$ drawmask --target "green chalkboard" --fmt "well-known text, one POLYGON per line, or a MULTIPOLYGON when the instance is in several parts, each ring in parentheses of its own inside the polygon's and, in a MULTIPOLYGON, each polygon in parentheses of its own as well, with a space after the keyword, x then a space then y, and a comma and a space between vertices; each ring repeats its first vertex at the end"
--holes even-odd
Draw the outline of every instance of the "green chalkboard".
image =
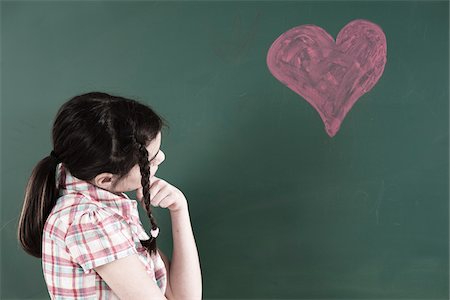
MULTIPOLYGON (((449 5, 447 1, 331 1, 231 1, 160 2, 140 1, 1 1, 1 299, 49 299, 40 261, 21 250, 16 238, 17 223, 26 182, 33 167, 52 150, 51 129, 56 112, 62 103, 78 93, 102 91, 136 99, 149 104, 170 123, 170 129, 163 132, 162 147, 167 157, 157 174, 182 190, 190 203, 190 212, 202 266, 204 299, 449 299, 449 5), (269 71, 266 62, 267 51, 276 38, 291 28, 304 24, 319 25, 334 38, 345 25, 356 18, 368 20, 382 27, 387 39, 387 62, 382 76, 372 90, 362 96, 349 112, 335 137, 329 137, 316 110, 300 96, 275 78, 269 71)), ((161 228, 160 247, 170 255, 172 247, 169 214, 157 209, 156 214, 161 228)), ((148 231, 149 224, 140 208, 142 222, 148 231)))

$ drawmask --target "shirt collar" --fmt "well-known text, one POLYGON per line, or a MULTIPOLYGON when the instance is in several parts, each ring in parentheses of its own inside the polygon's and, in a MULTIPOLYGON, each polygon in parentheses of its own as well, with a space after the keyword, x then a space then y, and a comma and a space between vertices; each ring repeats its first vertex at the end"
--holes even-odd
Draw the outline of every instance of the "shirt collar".
POLYGON ((127 219, 129 219, 138 215, 137 208, 137 201, 131 199, 124 193, 116 194, 104 189, 98 187, 86 181, 81 180, 73 176, 68 169, 64 167, 63 163, 58 163, 56 170, 56 184, 61 196, 68 194, 78 193, 86 195, 92 200, 98 202, 103 207, 108 207, 121 215, 127 219))
POLYGON ((129 198, 125 193, 119 193, 119 195, 98 187, 86 181, 81 180, 71 175, 68 169, 60 162, 57 166, 55 176, 57 188, 59 189, 59 196, 63 196, 69 194, 82 194, 99 203, 101 207, 106 207, 110 209, 115 213, 121 215, 130 226, 131 229, 139 240, 147 240, 151 237, 147 234, 140 221, 139 214, 137 207, 137 201, 129 198))

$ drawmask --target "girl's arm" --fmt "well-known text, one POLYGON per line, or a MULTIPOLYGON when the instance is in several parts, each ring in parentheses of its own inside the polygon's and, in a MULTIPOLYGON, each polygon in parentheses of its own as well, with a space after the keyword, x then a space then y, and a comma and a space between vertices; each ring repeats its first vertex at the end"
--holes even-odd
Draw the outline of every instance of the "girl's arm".
POLYGON ((192 230, 187 206, 183 209, 170 212, 172 225, 173 245, 172 261, 170 265, 170 284, 172 293, 175 299, 202 299, 202 290, 201 273, 198 254, 192 230))
POLYGON ((133 254, 126 257, 118 259, 94 268, 94 269, 120 299, 135 300, 147 299, 158 300, 167 300, 161 292, 161 291, 154 281, 146 271, 145 267, 138 257, 138 254, 133 254))
MULTIPOLYGON (((191 225, 187 201, 183 193, 178 189, 164 180, 154 177, 154 180, 150 188, 152 192, 151 204, 156 207, 167 208, 170 212, 172 226, 173 246, 172 260, 169 264, 166 257, 162 255, 166 265, 171 266, 168 268, 168 285, 170 287, 166 294, 168 298, 191 300, 201 299, 202 295, 202 284, 200 264, 195 241, 191 225)), ((137 192, 137 196, 138 200, 142 201, 142 187, 137 192)))

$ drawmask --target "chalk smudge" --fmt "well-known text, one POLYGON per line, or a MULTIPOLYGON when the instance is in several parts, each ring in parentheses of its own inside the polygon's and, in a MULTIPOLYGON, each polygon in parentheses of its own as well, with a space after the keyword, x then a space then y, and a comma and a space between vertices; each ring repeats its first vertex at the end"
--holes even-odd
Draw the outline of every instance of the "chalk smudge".
POLYGON ((317 110, 325 126, 326 131, 331 138, 337 133, 343 120, 356 101, 364 94, 371 90, 383 73, 386 62, 386 56, 387 48, 385 35, 379 26, 366 20, 359 19, 348 23, 339 33, 335 42, 332 36, 323 29, 314 25, 302 25, 291 29, 279 36, 272 44, 267 55, 267 65, 273 76, 306 100, 317 110))

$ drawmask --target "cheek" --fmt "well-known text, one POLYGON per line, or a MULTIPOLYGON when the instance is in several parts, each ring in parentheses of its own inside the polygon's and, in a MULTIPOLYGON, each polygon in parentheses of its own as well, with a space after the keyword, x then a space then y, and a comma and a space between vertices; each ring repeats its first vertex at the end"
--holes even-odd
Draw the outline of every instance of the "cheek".
POLYGON ((140 171, 138 165, 136 168, 136 166, 130 171, 129 175, 126 180, 127 189, 133 190, 141 187, 141 178, 140 171))
POLYGON ((139 168, 137 168, 133 174, 132 179, 133 177, 133 183, 138 184, 140 185, 141 181, 141 174, 139 168))
MULTIPOLYGON (((135 166, 137 167, 133 168, 131 174, 130 172, 129 183, 130 187, 135 188, 140 188, 141 186, 141 175, 140 171, 139 166, 135 166)), ((153 177, 156 170, 154 166, 151 166, 150 169, 150 182, 151 182, 153 177)))

